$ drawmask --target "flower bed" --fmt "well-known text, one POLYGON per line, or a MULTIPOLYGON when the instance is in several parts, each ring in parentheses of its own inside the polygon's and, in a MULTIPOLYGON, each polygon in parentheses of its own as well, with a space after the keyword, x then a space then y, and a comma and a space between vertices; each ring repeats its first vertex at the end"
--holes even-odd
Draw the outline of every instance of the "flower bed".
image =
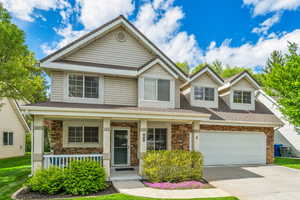
POLYGON ((199 181, 185 181, 176 183, 164 182, 156 183, 144 182, 144 183, 146 186, 159 189, 194 189, 207 188, 207 186, 208 184, 203 183, 199 181))

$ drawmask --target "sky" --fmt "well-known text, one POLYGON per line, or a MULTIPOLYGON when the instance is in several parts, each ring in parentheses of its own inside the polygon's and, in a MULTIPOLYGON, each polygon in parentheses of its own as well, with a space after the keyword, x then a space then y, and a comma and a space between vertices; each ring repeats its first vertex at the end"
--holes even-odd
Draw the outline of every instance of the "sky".
POLYGON ((142 32, 172 59, 176 62, 186 62, 192 67, 204 62, 211 63, 218 60, 225 64, 233 66, 249 67, 258 70, 264 67, 267 59, 272 51, 279 50, 286 53, 288 41, 300 44, 300 0, 24 0, 0 0, 3 5, 10 13, 13 18, 13 23, 17 24, 26 34, 26 43, 36 56, 38 60, 60 48, 82 35, 96 28, 121 14, 125 16, 142 32))

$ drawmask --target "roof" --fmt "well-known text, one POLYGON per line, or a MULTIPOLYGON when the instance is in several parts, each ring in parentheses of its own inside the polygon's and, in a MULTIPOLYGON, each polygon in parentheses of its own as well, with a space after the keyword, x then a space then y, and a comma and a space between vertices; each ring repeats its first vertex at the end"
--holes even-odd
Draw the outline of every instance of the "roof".
POLYGON ((19 105, 16 100, 8 98, 8 100, 18 118, 24 129, 28 132, 30 131, 30 129, 23 115, 20 110, 19 105))
MULTIPOLYGON (((142 38, 144 45, 158 53, 158 55, 167 65, 169 67, 178 74, 185 79, 187 79, 187 75, 184 71, 177 67, 175 63, 167 56, 153 43, 142 33, 130 22, 122 15, 120 15, 120 16, 108 22, 103 25, 84 35, 74 41, 70 43, 58 50, 52 53, 44 58, 40 60, 41 63, 46 62, 49 60, 52 62, 61 61, 61 57, 68 53, 70 53, 72 46, 76 46, 76 49, 79 48, 90 41, 96 37, 101 33, 99 33, 102 29, 106 28, 114 23, 118 23, 112 27, 110 28, 113 28, 121 24, 130 29, 134 30, 135 31, 131 34, 134 34, 139 37, 142 38), (84 41, 82 40, 88 40, 81 44, 80 42, 84 41), (55 56, 59 56, 56 59, 55 56), (58 54, 63 54, 61 55, 58 54), (55 59, 53 60, 50 59, 55 59)), ((112 66, 107 66, 110 67, 114 67, 112 66)))
POLYGON ((229 87, 233 85, 238 82, 238 80, 242 79, 243 77, 247 77, 253 84, 258 90, 260 87, 260 85, 256 79, 246 70, 245 70, 241 72, 226 79, 225 78, 225 83, 226 83, 222 89, 229 87))

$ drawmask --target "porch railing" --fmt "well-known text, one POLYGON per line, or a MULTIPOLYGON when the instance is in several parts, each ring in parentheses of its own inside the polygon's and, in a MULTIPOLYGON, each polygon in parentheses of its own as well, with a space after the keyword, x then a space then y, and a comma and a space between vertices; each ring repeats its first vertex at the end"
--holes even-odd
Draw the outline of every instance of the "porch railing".
POLYGON ((43 155, 43 168, 47 169, 48 168, 51 166, 56 166, 60 168, 64 168, 68 166, 71 161, 78 160, 91 160, 99 162, 99 164, 101 164, 102 166, 103 156, 102 154, 75 154, 73 155, 43 155))

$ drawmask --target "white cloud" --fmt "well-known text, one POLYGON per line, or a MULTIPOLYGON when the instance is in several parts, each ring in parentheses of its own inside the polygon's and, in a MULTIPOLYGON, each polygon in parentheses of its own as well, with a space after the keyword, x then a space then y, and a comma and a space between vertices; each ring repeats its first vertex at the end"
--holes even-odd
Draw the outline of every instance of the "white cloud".
POLYGON ((68 2, 64 0, 0 0, 4 7, 16 17, 22 20, 31 22, 34 21, 34 17, 41 17, 35 15, 34 12, 35 9, 46 10, 46 11, 51 9, 55 10, 56 9, 62 9, 67 6, 69 6, 68 2))
POLYGON ((77 0, 81 8, 80 20, 86 29, 91 29, 95 28, 104 23, 116 17, 121 14, 127 16, 132 13, 134 9, 134 5, 132 1, 133 0, 77 0))
POLYGON ((265 35, 267 34, 269 29, 274 25, 280 21, 281 15, 279 12, 275 14, 271 17, 267 19, 258 26, 260 27, 257 27, 253 28, 252 32, 254 33, 261 34, 265 34, 265 35))
POLYGON ((194 35, 190 35, 186 32, 180 32, 179 30, 181 26, 180 20, 184 18, 184 14, 181 7, 173 6, 173 0, 156 0, 152 2, 154 3, 149 2, 144 4, 140 9, 138 13, 137 17, 134 23, 137 27, 140 30, 163 51, 175 61, 178 62, 187 62, 191 65, 195 65, 199 63, 200 59, 200 50, 194 35))
POLYGON ((243 0, 243 3, 246 5, 253 6, 254 8, 253 12, 254 16, 259 15, 265 14, 270 12, 274 12, 282 10, 296 10, 300 5, 300 0, 243 0))
POLYGON ((210 63, 217 59, 221 61, 225 64, 233 65, 236 66, 249 67, 264 66, 271 52, 275 50, 279 50, 283 52, 287 52, 287 47, 288 41, 293 42, 300 44, 300 28, 291 32, 280 35, 276 35, 273 33, 268 36, 270 37, 261 37, 257 43, 255 44, 246 43, 238 47, 230 47, 230 40, 225 40, 218 48, 215 42, 212 42, 206 52, 203 56, 202 61, 210 63))

